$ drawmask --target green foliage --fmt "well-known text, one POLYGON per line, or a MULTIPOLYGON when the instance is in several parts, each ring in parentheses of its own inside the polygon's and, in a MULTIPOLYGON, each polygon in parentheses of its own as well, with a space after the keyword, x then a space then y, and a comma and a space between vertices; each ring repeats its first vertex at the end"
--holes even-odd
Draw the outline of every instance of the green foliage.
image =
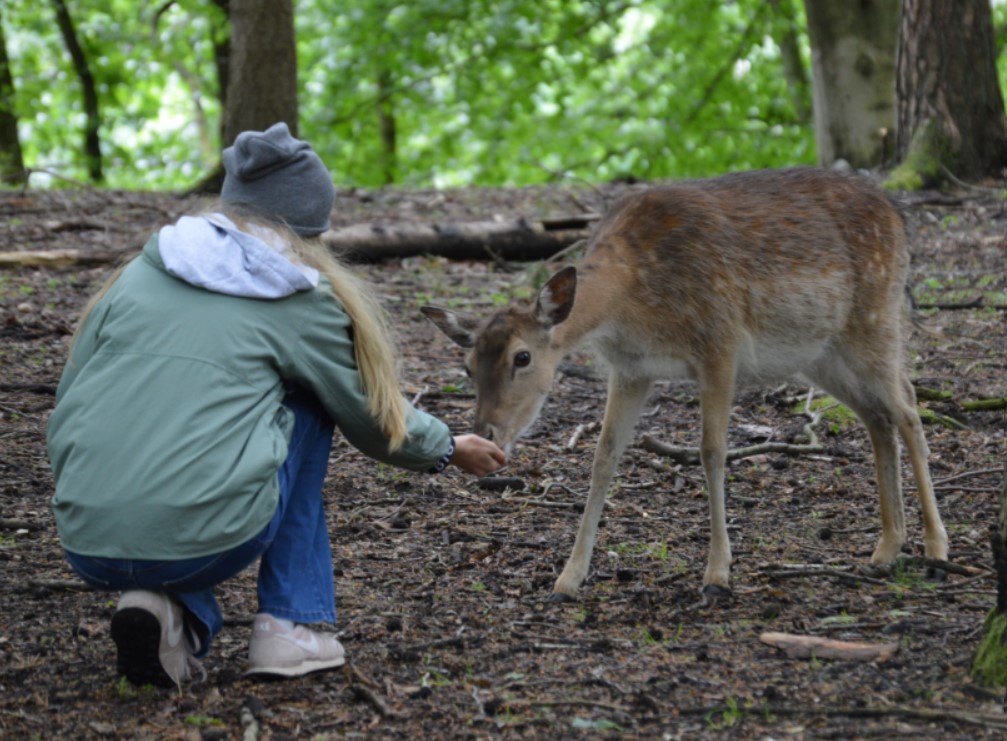
MULTIPOLYGON (((811 162, 815 158, 810 125, 798 113, 784 77, 774 33, 804 25, 800 3, 780 3, 786 17, 761 0, 710 3, 702 0, 422 0, 406 3, 389 0, 300 0, 295 7, 298 44, 300 131, 318 149, 341 185, 380 186, 390 181, 409 186, 529 184, 567 179, 597 181, 626 176, 646 179, 708 175, 733 170, 811 162), (394 150, 382 134, 394 122, 394 150)), ((216 161, 221 116, 213 45, 226 36, 226 21, 212 0, 180 0, 169 5, 119 0, 80 0, 69 6, 98 85, 102 122, 101 133, 109 186, 141 188, 183 187, 197 181, 216 161)), ((6 0, 5 17, 26 164, 54 170, 64 177, 83 178, 84 164, 80 148, 83 114, 78 81, 54 24, 50 4, 6 0)), ((807 42, 802 31, 799 39, 807 58, 807 42)))

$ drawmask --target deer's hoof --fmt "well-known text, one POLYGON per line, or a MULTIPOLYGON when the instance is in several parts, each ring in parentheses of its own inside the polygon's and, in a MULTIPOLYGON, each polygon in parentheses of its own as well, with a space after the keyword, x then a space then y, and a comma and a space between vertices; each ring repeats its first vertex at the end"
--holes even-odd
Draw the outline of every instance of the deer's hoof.
POLYGON ((926 579, 929 581, 942 583, 946 581, 948 577, 948 573, 947 571, 936 566, 927 566, 925 572, 926 579))
POLYGON ((561 604, 570 603, 575 601, 575 597, 561 593, 557 592, 553 592, 549 598, 549 602, 555 604, 561 604))
POLYGON ((729 603, 733 600, 733 593, 730 588, 714 584, 703 585, 701 592, 702 606, 710 606, 725 605, 729 603))

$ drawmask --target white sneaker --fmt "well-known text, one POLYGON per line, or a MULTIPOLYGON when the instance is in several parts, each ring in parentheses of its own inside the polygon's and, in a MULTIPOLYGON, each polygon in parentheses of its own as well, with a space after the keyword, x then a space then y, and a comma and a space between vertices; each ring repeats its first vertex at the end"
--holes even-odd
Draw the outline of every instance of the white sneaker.
POLYGON ((333 634, 313 631, 302 625, 296 625, 288 620, 278 619, 266 613, 258 613, 253 620, 253 630, 249 645, 249 668, 245 675, 261 674, 294 677, 317 671, 342 666, 345 662, 345 650, 333 634))
POLYGON ((182 608, 166 594, 145 590, 131 590, 123 593, 111 622, 111 635, 117 647, 117 671, 134 684, 142 686, 148 684, 165 687, 178 686, 192 678, 193 670, 198 670, 205 677, 201 664, 193 655, 198 648, 195 636, 185 627, 182 608))

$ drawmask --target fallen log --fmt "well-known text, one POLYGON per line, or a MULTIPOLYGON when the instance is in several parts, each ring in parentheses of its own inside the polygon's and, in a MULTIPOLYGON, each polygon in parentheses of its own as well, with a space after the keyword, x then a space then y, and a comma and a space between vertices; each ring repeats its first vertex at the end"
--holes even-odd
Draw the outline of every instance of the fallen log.
MULTIPOLYGON (((392 224, 359 224, 336 228, 325 232, 321 238, 330 249, 347 261, 364 263, 429 254, 456 260, 498 259, 521 262, 547 259, 587 236, 591 224, 600 217, 594 214, 529 221, 523 218, 504 221, 419 224, 406 222, 392 224)), ((97 266, 117 262, 134 249, 103 251, 67 250, 0 252, 0 268, 97 266)))
POLYGON ((589 224, 598 217, 592 215, 551 220, 533 221, 522 219, 505 221, 434 224, 401 223, 395 224, 360 224, 330 230, 322 235, 323 241, 340 256, 351 262, 369 262, 431 254, 457 260, 502 259, 510 261, 534 261, 546 259, 586 236, 589 224))
POLYGON ((73 249, 58 250, 29 251, 15 252, 0 252, 0 269, 6 268, 29 267, 52 267, 95 266, 113 263, 125 254, 120 251, 102 251, 98 252, 73 249))

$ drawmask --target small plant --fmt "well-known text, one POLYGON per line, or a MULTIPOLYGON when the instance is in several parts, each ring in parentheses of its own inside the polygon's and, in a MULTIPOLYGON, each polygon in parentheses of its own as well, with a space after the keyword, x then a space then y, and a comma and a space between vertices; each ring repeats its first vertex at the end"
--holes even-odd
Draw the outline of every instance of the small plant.
POLYGON ((119 699, 132 699, 135 695, 135 689, 125 676, 120 676, 115 685, 115 691, 119 699))
POLYGON ((723 730, 734 727, 744 716, 744 712, 739 706, 737 701, 732 697, 725 698, 725 707, 713 711, 707 714, 705 718, 708 726, 713 730, 723 730))

